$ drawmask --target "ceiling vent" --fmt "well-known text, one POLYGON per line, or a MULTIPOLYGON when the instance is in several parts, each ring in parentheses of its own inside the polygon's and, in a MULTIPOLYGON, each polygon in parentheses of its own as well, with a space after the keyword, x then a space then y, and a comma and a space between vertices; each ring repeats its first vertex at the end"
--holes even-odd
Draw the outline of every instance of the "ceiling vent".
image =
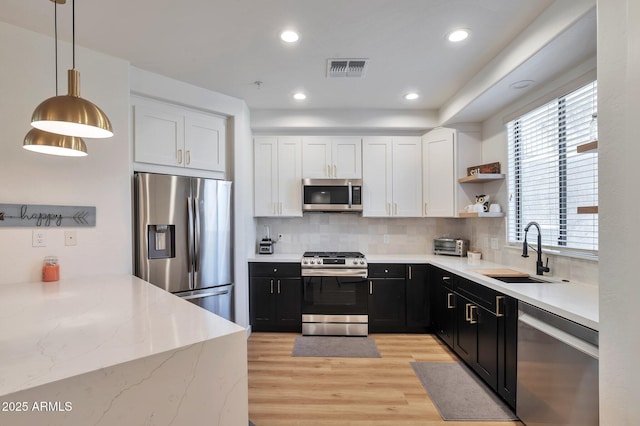
POLYGON ((330 78, 346 77, 357 78, 363 78, 365 75, 369 59, 329 59, 327 67, 327 77, 330 78))

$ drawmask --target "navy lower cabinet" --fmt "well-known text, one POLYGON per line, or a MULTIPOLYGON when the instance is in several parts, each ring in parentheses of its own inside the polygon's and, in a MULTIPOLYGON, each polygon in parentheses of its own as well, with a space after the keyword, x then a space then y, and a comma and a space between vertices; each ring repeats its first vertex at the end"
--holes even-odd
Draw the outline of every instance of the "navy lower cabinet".
POLYGON ((430 324, 431 311, 430 300, 430 295, 427 277, 428 271, 428 265, 422 264, 408 264, 406 268, 406 331, 409 332, 423 333, 428 331, 430 324))
POLYGON ((517 300, 470 280, 457 276, 439 268, 433 267, 429 274, 431 290, 431 304, 432 310, 431 323, 434 333, 445 343, 493 390, 504 399, 511 408, 515 409, 517 374, 517 300))
POLYGON ((302 328, 301 320, 302 290, 302 283, 300 275, 300 265, 296 263, 249 263, 249 298, 250 320, 253 331, 282 331, 301 332, 302 328))
POLYGON ((368 306, 369 328, 369 333, 402 332, 406 331, 406 303, 405 299, 406 273, 404 264, 369 264, 368 273, 368 306))

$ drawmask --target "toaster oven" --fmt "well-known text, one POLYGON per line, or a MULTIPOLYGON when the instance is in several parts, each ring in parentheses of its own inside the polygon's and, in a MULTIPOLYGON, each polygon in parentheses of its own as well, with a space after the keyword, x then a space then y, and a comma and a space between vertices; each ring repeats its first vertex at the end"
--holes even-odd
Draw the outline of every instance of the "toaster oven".
POLYGON ((467 256, 467 253, 469 245, 469 241, 465 239, 455 238, 442 237, 434 239, 434 254, 439 254, 463 257, 467 256))

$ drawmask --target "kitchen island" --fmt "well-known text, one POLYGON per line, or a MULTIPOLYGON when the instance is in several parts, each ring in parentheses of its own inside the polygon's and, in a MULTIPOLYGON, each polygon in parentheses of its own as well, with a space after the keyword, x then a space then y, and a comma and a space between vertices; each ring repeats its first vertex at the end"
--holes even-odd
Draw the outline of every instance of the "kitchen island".
POLYGON ((0 285, 0 424, 29 425, 198 424, 223 425, 248 423, 246 333, 242 328, 129 274, 79 278, 46 283, 42 282, 0 285))

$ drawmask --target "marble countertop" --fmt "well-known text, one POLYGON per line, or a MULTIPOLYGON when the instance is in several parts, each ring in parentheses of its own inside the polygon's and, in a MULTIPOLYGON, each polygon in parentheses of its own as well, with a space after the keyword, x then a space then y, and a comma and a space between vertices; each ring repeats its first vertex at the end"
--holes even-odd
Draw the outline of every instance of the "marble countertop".
MULTIPOLYGON (((598 286, 575 282, 562 282, 562 277, 544 277, 553 283, 535 284, 509 284, 486 276, 476 271, 484 269, 497 268, 506 268, 526 272, 513 267, 482 260, 477 264, 470 265, 466 257, 462 258, 450 256, 424 255, 420 254, 398 255, 366 255, 368 263, 428 263, 479 283, 502 293, 566 318, 595 330, 599 330, 598 286)), ((257 255, 248 262, 300 262, 301 254, 276 254, 272 255, 257 255)))
POLYGON ((0 396, 167 351, 185 347, 208 340, 238 332, 246 332, 243 328, 194 305, 136 277, 129 275, 106 275, 48 282, 38 282, 0 285, 0 396))

